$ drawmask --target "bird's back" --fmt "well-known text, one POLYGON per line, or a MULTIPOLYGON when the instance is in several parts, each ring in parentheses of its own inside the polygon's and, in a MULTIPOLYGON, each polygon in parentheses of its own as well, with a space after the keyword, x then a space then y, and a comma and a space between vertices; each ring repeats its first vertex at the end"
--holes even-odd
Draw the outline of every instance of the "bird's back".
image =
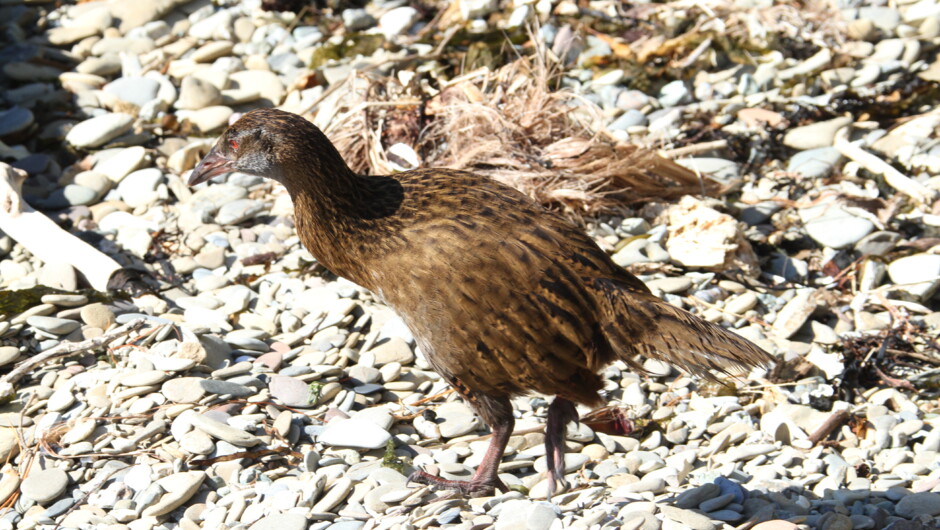
MULTIPOLYGON (((435 169, 411 171, 388 177, 361 177, 359 195, 362 208, 350 208, 342 217, 316 227, 297 225, 306 246, 332 270, 372 290, 400 314, 414 334, 429 362, 450 382, 492 396, 510 396, 532 391, 557 395, 583 403, 599 403, 600 378, 596 373, 609 362, 620 358, 639 371, 638 354, 664 360, 692 372, 708 375, 710 370, 758 364, 769 359, 766 353, 741 337, 669 305, 651 294, 641 281, 617 265, 584 232, 516 190, 488 178, 461 171, 435 169)), ((300 212, 313 209, 300 204, 300 212)))
POLYGON ((546 393, 561 393, 580 402, 595 402, 600 381, 595 372, 613 359, 596 316, 598 308, 592 286, 600 278, 623 282, 625 289, 646 293, 644 284, 618 267, 586 234, 516 190, 493 180, 464 172, 441 170, 419 170, 394 176, 402 187, 401 204, 395 215, 375 224, 369 236, 377 253, 364 260, 358 281, 371 288, 400 313, 414 332, 427 358, 439 371, 478 391, 500 395, 512 395, 534 390, 546 393))

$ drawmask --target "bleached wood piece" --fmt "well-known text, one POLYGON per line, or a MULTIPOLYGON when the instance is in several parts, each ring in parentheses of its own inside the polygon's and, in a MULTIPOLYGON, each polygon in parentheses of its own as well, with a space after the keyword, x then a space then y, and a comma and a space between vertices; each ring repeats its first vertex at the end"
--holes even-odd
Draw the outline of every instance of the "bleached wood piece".
POLYGON ((842 155, 856 162, 869 171, 883 176, 887 184, 898 191, 910 197, 921 204, 929 204, 935 199, 936 193, 905 175, 875 155, 863 149, 859 141, 852 142, 847 139, 847 128, 843 128, 836 134, 834 146, 842 155))
POLYGON ((91 286, 98 291, 106 291, 112 274, 121 269, 120 265, 110 257, 61 228, 45 215, 35 210, 22 199, 21 188, 27 174, 0 161, 0 230, 8 235, 22 245, 31 253, 45 263, 66 263, 71 265, 85 276, 91 286))

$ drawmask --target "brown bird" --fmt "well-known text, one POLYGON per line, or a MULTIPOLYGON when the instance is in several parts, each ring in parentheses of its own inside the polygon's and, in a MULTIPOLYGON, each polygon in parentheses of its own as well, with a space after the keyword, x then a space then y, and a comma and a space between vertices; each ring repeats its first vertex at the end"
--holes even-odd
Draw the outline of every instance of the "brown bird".
POLYGON ((457 490, 466 495, 485 495, 508 490, 496 473, 514 425, 510 398, 534 391, 555 397, 547 412, 546 443, 550 494, 564 471, 564 436, 567 423, 579 420, 574 404, 602 405, 600 370, 617 359, 642 372, 637 356, 663 360, 700 376, 768 363, 771 356, 749 341, 660 300, 640 280, 614 263, 585 233, 515 189, 474 173, 444 169, 420 169, 387 176, 359 175, 350 170, 334 146, 319 129, 301 116, 277 110, 261 109, 247 113, 231 126, 193 171, 188 184, 195 185, 221 174, 235 171, 271 178, 283 184, 293 199, 296 229, 303 244, 325 268, 372 291, 404 319, 429 363, 468 402, 492 430, 492 439, 482 462, 469 482, 447 480, 418 471, 411 480, 457 490))

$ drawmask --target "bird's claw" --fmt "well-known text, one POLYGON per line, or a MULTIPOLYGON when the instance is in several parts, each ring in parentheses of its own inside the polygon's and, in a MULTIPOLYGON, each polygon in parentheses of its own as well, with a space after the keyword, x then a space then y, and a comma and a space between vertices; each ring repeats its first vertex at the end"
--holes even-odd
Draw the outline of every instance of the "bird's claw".
POLYGON ((491 481, 482 480, 475 477, 468 481, 451 480, 432 475, 423 471, 415 471, 409 476, 408 481, 431 486, 436 489, 448 489, 455 490, 463 496, 476 497, 489 496, 494 494, 497 488, 502 492, 508 492, 508 488, 497 478, 491 481))

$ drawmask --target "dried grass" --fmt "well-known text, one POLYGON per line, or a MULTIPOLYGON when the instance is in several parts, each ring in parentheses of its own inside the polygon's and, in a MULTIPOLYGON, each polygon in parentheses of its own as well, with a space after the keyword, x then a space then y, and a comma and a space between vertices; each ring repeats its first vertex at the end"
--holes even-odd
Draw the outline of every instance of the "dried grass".
POLYGON ((554 75, 546 56, 538 53, 535 57, 519 59, 495 71, 481 69, 446 83, 442 91, 429 99, 421 96, 423 90, 416 86, 404 86, 395 78, 360 75, 346 79, 345 84, 322 102, 314 121, 331 139, 356 172, 387 173, 394 171, 386 149, 395 142, 407 143, 421 155, 424 167, 446 167, 484 173, 528 194, 544 204, 563 208, 572 214, 593 213, 648 200, 672 200, 684 195, 716 192, 716 184, 647 149, 616 142, 602 131, 604 119, 598 107, 570 92, 549 88, 554 75), (424 127, 400 126, 401 120, 413 120, 417 114, 424 127))

